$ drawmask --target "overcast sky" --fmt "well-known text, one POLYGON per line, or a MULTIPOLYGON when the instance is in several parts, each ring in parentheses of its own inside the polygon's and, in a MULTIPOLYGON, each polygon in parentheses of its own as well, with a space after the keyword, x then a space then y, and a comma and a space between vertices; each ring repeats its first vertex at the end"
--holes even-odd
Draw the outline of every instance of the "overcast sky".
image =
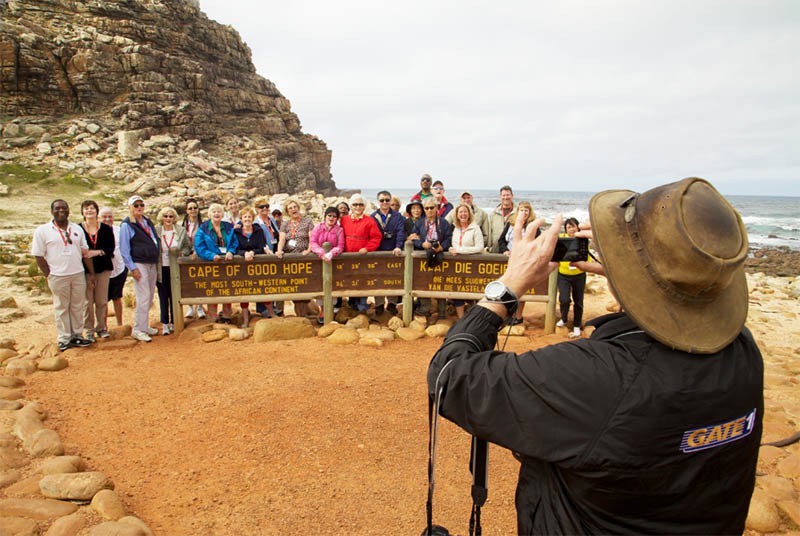
POLYGON ((326 1, 201 0, 201 7, 211 19, 235 27, 252 50, 256 70, 289 98, 305 132, 320 136, 333 152, 332 173, 339 188, 378 187, 415 188, 422 172, 444 180, 447 188, 496 188, 507 183, 519 189, 595 191, 622 187, 640 190, 688 176, 704 176, 726 194, 800 195, 800 0, 501 1, 326 1))

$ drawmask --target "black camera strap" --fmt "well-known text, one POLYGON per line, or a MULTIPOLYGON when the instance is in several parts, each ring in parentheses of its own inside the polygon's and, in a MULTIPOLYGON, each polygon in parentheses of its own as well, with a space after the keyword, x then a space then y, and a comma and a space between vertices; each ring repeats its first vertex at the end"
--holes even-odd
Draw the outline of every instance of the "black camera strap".
POLYGON ((472 510, 470 518, 469 531, 470 536, 481 536, 482 533, 480 520, 481 508, 485 503, 488 495, 487 483, 488 465, 488 441, 472 436, 470 468, 473 478, 473 484, 471 490, 473 502, 472 510))

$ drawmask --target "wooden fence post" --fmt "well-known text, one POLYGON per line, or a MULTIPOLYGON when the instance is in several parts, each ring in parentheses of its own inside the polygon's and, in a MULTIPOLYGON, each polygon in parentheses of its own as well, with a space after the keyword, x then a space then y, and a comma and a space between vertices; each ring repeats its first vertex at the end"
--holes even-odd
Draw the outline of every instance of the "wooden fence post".
MULTIPOLYGON (((334 318, 332 291, 333 287, 332 270, 332 262, 326 262, 323 258, 322 263, 322 277, 323 299, 323 304, 324 324, 330 323, 334 318)), ((326 253, 330 251, 332 245, 328 242, 324 242, 322 246, 326 253)))
POLYGON ((409 326, 413 318, 413 298, 412 294, 413 282, 413 245, 412 241, 406 241, 404 249, 404 257, 405 261, 404 266, 404 293, 402 302, 403 306, 402 318, 405 326, 409 326))
POLYGON ((184 327, 184 317, 181 302, 181 293, 180 270, 178 263, 178 249, 174 248, 169 250, 170 279, 172 303, 175 335, 180 334, 184 327))

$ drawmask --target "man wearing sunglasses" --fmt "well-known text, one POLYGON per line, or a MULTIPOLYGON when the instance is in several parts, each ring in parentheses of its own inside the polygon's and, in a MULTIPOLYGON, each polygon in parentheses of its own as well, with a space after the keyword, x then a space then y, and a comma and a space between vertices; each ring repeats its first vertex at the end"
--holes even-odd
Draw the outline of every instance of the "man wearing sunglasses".
POLYGON ((53 296, 54 312, 58 337, 58 350, 63 351, 72 347, 87 347, 91 342, 83 337, 83 318, 86 307, 86 281, 84 273, 84 266, 93 274, 93 264, 86 256, 89 250, 82 228, 69 222, 70 209, 66 201, 58 199, 51 202, 51 212, 53 219, 48 223, 37 228, 33 237, 31 251, 41 272, 45 275, 53 296))
MULTIPOLYGON (((382 234, 382 238, 377 251, 393 251, 394 256, 402 256, 406 237, 405 226, 405 218, 398 212, 392 209, 390 205, 392 198, 391 193, 384 190, 377 194, 378 208, 371 216, 376 222, 382 234)), ((386 307, 393 315, 397 313, 397 307, 398 297, 391 296, 386 298, 386 307)), ((384 310, 384 297, 375 297, 375 314, 380 315, 384 310)))
POLYGON ((433 192, 431 191, 432 181, 432 177, 428 174, 423 174, 420 180, 420 191, 411 197, 411 201, 422 201, 427 198, 433 196, 433 192))

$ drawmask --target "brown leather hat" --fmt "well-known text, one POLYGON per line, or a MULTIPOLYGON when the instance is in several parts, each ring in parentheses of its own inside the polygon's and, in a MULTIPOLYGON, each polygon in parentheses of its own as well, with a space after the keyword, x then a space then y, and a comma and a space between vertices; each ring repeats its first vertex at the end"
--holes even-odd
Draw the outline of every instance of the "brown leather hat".
POLYGON ((745 227, 739 214, 709 182, 699 178, 689 178, 638 194, 627 190, 602 191, 591 199, 589 209, 594 238, 612 288, 627 313, 637 325, 663 344, 690 353, 714 353, 728 345, 740 332, 746 320, 748 308, 748 291, 743 265, 748 252, 748 241, 745 227))

